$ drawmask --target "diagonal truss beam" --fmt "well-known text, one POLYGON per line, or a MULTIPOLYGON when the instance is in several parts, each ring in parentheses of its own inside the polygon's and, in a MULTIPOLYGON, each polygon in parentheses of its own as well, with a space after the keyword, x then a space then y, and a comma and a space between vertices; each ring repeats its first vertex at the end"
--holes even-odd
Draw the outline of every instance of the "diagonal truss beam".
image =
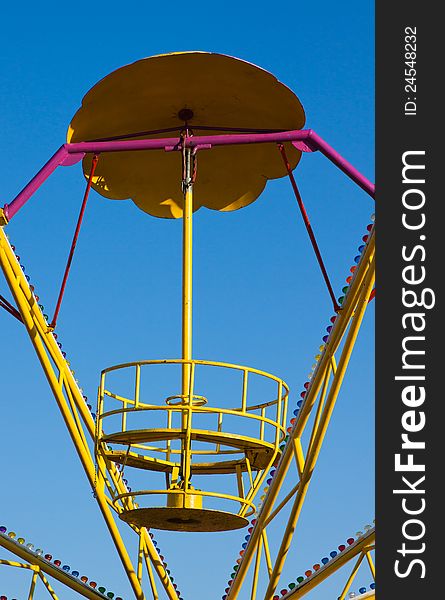
POLYGON ((259 541, 267 527, 282 508, 285 501, 289 502, 294 497, 288 522, 271 572, 266 575, 269 583, 263 600, 271 600, 280 578, 290 547, 308 489, 335 405, 368 303, 369 297, 374 284, 375 272, 375 234, 373 229, 370 233, 368 241, 357 268, 341 310, 336 320, 319 362, 298 417, 282 455, 241 560, 235 577, 227 595, 227 600, 233 600, 237 598, 256 553, 261 551, 259 541), (293 461, 297 465, 296 473, 292 469, 292 482, 298 482, 293 491, 281 504, 277 505, 279 493, 293 461), (309 442, 305 454, 302 448, 301 439, 315 406, 317 406, 309 442), (337 367, 335 361, 335 353, 340 353, 337 367))
POLYGON ((0 546, 1 546, 29 564, 16 563, 12 561, 0 560, 0 565, 7 565, 31 570, 35 573, 39 575, 50 594, 57 600, 57 597, 46 579, 39 573, 45 573, 71 589, 77 592, 82 596, 91 600, 103 600, 103 595, 98 591, 85 584, 80 580, 65 572, 43 558, 32 552, 23 545, 19 544, 7 536, 0 534, 0 546))
MULTIPOLYGON (((124 482, 114 463, 107 461, 101 456, 97 457, 97 469, 86 438, 95 439, 95 424, 71 371, 57 344, 56 340, 42 313, 25 277, 2 227, 0 227, 0 265, 21 316, 23 322, 57 403, 67 428, 104 519, 137 600, 144 600, 144 595, 139 577, 133 565, 114 518, 113 511, 117 512, 112 503, 113 495, 127 492, 124 482)), ((178 595, 151 539, 146 528, 139 529, 133 528, 142 539, 145 551, 163 586, 169 600, 178 600, 178 595)), ((126 500, 129 508, 133 507, 132 498, 126 500)))
POLYGON ((331 560, 299 585, 282 597, 282 600, 298 600, 308 593, 330 576, 356 557, 363 558, 373 547, 375 543, 375 528, 372 529, 350 546, 331 560))

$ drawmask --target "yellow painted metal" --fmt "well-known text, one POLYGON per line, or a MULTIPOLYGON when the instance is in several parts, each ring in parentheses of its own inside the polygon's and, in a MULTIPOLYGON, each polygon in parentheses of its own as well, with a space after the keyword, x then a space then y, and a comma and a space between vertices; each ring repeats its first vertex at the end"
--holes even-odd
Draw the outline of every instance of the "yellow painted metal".
POLYGON ((261 554, 263 543, 263 539, 261 536, 258 541, 256 552, 256 557, 253 577, 252 582, 251 596, 251 600, 255 600, 256 596, 259 576, 259 572, 261 560, 261 554))
POLYGON ((323 388, 328 370, 333 368, 334 374, 324 407, 312 436, 312 443, 306 454, 304 470, 292 509, 265 596, 265 600, 270 600, 277 585, 290 545, 310 481, 330 419, 368 302, 369 296, 374 283, 375 269, 374 261, 375 245, 375 235, 372 229, 361 260, 356 270, 342 308, 333 326, 328 343, 322 353, 299 417, 291 434, 291 439, 285 448, 257 519, 248 544, 243 555, 235 578, 227 595, 227 600, 233 600, 237 597, 248 571, 258 539, 269 521, 269 517, 273 510, 282 484, 287 474, 294 455, 294 445, 291 440, 299 439, 304 431, 317 398, 323 388), (332 361, 349 326, 349 331, 343 346, 339 363, 337 369, 332 361))
POLYGON ((367 551, 366 554, 366 558, 371 571, 373 577, 375 578, 375 566, 371 555, 369 551, 367 551))
POLYGON ((70 576, 63 571, 41 557, 31 552, 24 546, 15 542, 6 536, 0 536, 0 546, 27 562, 30 565, 22 565, 8 561, 0 561, 0 564, 6 564, 11 563, 11 566, 19 566, 22 568, 28 568, 34 571, 40 570, 81 595, 82 596, 91 600, 98 600, 104 597, 97 591, 84 584, 79 580, 70 576))
POLYGON ((158 600, 159 598, 156 584, 153 572, 151 561, 150 554, 147 548, 145 537, 141 536, 142 543, 143 549, 143 556, 146 567, 147 572, 153 597, 153 600, 158 600))
MULTIPOLYGON (((71 408, 78 412, 90 436, 94 439, 95 425, 67 363, 62 355, 50 328, 46 322, 2 228, 0 228, 0 265, 3 271, 35 350, 49 383, 90 484, 94 487, 96 482, 95 466, 84 436, 79 432, 78 417, 73 415, 71 408), (71 407, 64 394, 68 387, 71 391, 73 403, 71 407), (55 369, 59 370, 57 375, 55 369)), ((144 595, 125 546, 110 510, 109 501, 103 490, 99 488, 96 499, 117 550, 136 597, 142 600, 144 595)), ((177 600, 177 594, 148 534, 145 530, 140 533, 144 538, 151 560, 168 596, 172 600, 177 600)), ((103 457, 99 457, 98 466, 103 473, 107 472, 116 489, 121 492, 126 491, 121 477, 114 464, 106 461, 103 457)), ((126 501, 128 506, 132 505, 131 498, 126 501)))
POLYGON ((183 434, 181 441, 181 476, 183 485, 188 489, 191 472, 191 437, 193 393, 194 365, 189 362, 192 358, 192 310, 193 272, 192 268, 193 264, 193 208, 192 153, 191 149, 184 149, 184 156, 185 165, 184 196, 183 233, 182 310, 182 357, 185 362, 182 365, 182 392, 183 406, 181 415, 183 434))
MULTIPOLYGON (((123 137, 127 139, 176 136, 174 132, 154 134, 148 132, 177 127, 178 133, 187 124, 178 115, 184 107, 194 112, 187 125, 196 134, 216 134, 218 130, 199 131, 199 126, 223 127, 233 132, 240 128, 256 130, 286 130, 301 129, 306 121, 303 108, 294 93, 268 72, 252 64, 229 56, 203 52, 184 52, 150 57, 120 68, 99 81, 85 96, 69 127, 66 141, 75 142, 123 137)), ((177 218, 182 216, 184 199, 176 176, 180 167, 180 153, 157 151, 117 152, 102 154, 93 179, 93 188, 107 198, 120 200, 130 198, 144 211, 158 217, 177 218)), ((211 151, 201 151, 199 157, 199 176, 195 186, 194 211, 203 206, 217 210, 234 210, 252 203, 263 190, 267 180, 285 176, 286 171, 274 144, 255 144, 248 146, 218 147, 211 151)), ((285 146, 292 168, 296 167, 301 155, 290 143, 285 146)), ((86 156, 83 163, 85 177, 89 177, 91 156, 86 156)))
MULTIPOLYGON (((280 451, 279 446, 285 436, 288 387, 280 378, 258 370, 232 364, 182 358, 146 361, 117 365, 104 370, 101 375, 97 413, 96 454, 102 455, 107 459, 147 470, 162 471, 173 478, 173 472, 188 461, 188 472, 195 475, 223 473, 233 475, 238 495, 221 492, 216 493, 191 489, 183 477, 163 490, 148 490, 119 493, 112 495, 117 510, 121 505, 120 518, 135 525, 184 530, 219 530, 237 528, 245 526, 247 517, 255 511, 253 500, 280 451), (237 405, 231 408, 211 407, 203 397, 195 394, 195 371, 206 367, 214 367, 238 371, 242 377, 242 393, 237 405), (153 365, 177 365, 182 371, 183 394, 168 397, 162 404, 147 404, 141 396, 140 388, 146 368, 153 365), (261 404, 247 405, 249 374, 254 374, 273 382, 277 390, 277 396, 261 404), (135 384, 134 398, 128 398, 109 390, 107 375, 125 369, 134 372, 138 374, 135 384), (131 497, 146 502, 148 496, 167 494, 167 508, 170 507, 172 514, 158 505, 127 509, 121 504, 131 497), (239 509, 217 512, 210 506, 203 506, 200 514, 195 499, 203 497, 238 503, 239 509), (259 437, 242 435, 232 429, 225 431, 223 417, 237 417, 240 429, 249 424, 259 426, 259 437), (124 413, 131 416, 131 429, 121 420, 122 430, 103 432, 108 419, 119 417, 124 413), (215 429, 199 429, 192 425, 192 419, 204 416, 215 417, 215 429), (146 429, 149 412, 166 416, 166 426, 146 429), (172 415, 181 416, 182 428, 172 427, 172 415), (191 496, 182 501, 168 499, 173 495, 191 496), (169 445, 174 440, 181 440, 181 449, 169 445), (179 504, 190 510, 180 517, 179 504), (191 447, 192 441, 201 443, 197 449, 191 447), (242 481, 243 472, 248 474, 247 482, 242 481), (258 471, 254 479, 251 471, 258 471), (184 366, 188 369, 184 378, 184 366), (116 451, 116 444, 122 448, 116 451), (118 404, 123 408, 113 408, 118 404), (208 460, 200 462, 204 456, 208 460), (158 458, 159 454, 167 459, 158 458)), ((184 326, 184 351, 190 350, 188 331, 184 326)), ((185 272, 191 266, 185 261, 185 272)), ((184 324, 190 316, 185 313, 184 324)))
POLYGON ((50 584, 39 568, 39 576, 43 584, 46 588, 48 592, 53 599, 54 600, 58 600, 58 597, 50 584))
POLYGON ((265 600, 271 600, 279 580, 300 514, 307 491, 321 447, 335 404, 340 388, 368 302, 369 296, 374 285, 374 275, 371 269, 365 278, 361 293, 360 301, 354 314, 337 369, 332 382, 323 412, 312 443, 309 449, 301 482, 287 524, 274 568, 265 596, 265 600))
MULTIPOLYGON (((43 574, 39 566, 27 563, 19 563, 15 561, 0 559, 0 565, 9 566, 17 568, 25 569, 33 571, 33 578, 31 584, 31 588, 35 587, 35 581, 33 585, 33 581, 39 577, 43 584, 46 588, 48 592, 54 600, 59 600, 57 596, 48 581, 43 574)), ((34 591, 32 588, 32 592, 34 591)))
POLYGON ((319 570, 314 572, 310 577, 306 579, 299 585, 285 595, 282 600, 296 600, 300 599, 333 574, 350 562, 353 558, 362 556, 368 545, 375 542, 375 529, 373 529, 357 540, 325 565, 322 566, 319 570))
POLYGON ((38 572, 37 570, 33 572, 31 580, 30 589, 28 595, 28 600, 32 600, 34 596, 35 587, 37 582, 38 576, 38 572))
POLYGON ((3 226, 7 224, 8 223, 8 219, 7 219, 4 211, 3 208, 0 208, 0 226, 3 226))
POLYGON ((355 564, 349 577, 348 578, 343 590, 340 595, 338 599, 339 600, 345 600, 346 596, 354 580, 363 561, 364 556, 363 551, 359 556, 355 564))

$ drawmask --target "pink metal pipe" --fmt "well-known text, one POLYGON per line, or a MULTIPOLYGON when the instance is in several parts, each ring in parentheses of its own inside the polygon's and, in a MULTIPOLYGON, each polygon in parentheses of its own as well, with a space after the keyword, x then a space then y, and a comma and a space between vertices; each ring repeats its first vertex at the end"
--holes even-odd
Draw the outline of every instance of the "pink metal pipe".
POLYGON ((60 165, 64 162, 68 155, 68 151, 64 145, 56 151, 56 152, 35 176, 30 181, 9 205, 7 203, 4 208, 4 213, 7 219, 10 220, 42 184, 56 169, 60 165))
MULTIPOLYGON (((5 205, 4 211, 6 217, 9 221, 59 165, 69 166, 81 160, 86 153, 94 153, 128 151, 157 150, 164 150, 171 151, 180 149, 180 140, 176 138, 168 138, 106 141, 98 142, 83 142, 64 144, 14 199, 10 204, 5 205)), ((375 193, 375 186, 320 137, 314 131, 310 130, 298 130, 274 133, 251 133, 203 136, 195 136, 184 139, 185 146, 193 148, 227 145, 239 145, 261 143, 276 143, 291 142, 300 150, 311 152, 319 149, 327 158, 373 198, 375 193)))
POLYGON ((314 146, 358 185, 373 198, 375 197, 375 185, 372 183, 365 177, 330 146, 315 132, 313 130, 309 130, 308 140, 311 146, 314 146))

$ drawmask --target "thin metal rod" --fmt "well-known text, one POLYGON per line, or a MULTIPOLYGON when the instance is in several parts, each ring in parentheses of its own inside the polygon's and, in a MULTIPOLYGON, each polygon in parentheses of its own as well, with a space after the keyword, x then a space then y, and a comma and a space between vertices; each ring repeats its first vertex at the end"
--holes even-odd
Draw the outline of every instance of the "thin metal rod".
POLYGON ((98 155, 93 155, 92 164, 80 211, 77 222, 65 270, 54 314, 51 323, 51 327, 55 328, 66 286, 78 238, 84 214, 96 167, 98 160, 98 155))
POLYGON ((263 541, 262 537, 258 539, 257 547, 257 551, 253 577, 251 593, 251 600, 255 600, 257 591, 258 582, 260 565, 261 561, 261 556, 263 541))
POLYGON ((30 589, 28 595, 28 600, 33 600, 34 594, 35 589, 38 577, 39 569, 38 567, 35 567, 32 577, 31 582, 30 589))
POLYGON ((41 570, 39 570, 39 576, 41 580, 45 586, 48 592, 53 599, 54 600, 59 600, 58 597, 55 592, 46 578, 43 574, 41 570))
POLYGON ((317 242, 299 190, 297 185, 283 144, 278 146, 282 157, 296 199, 309 237, 318 262, 330 296, 333 303, 334 311, 338 313, 339 307, 325 265, 317 242))
POLYGON ((370 551, 367 551, 366 554, 366 558, 370 569, 373 577, 375 580, 375 568, 374 564, 370 551))
POLYGON ((0 307, 7 311, 7 312, 13 316, 22 323, 22 319, 18 310, 5 298, 1 295, 0 296, 0 307))
POLYGON ((364 558, 364 554, 362 553, 361 553, 358 558, 348 579, 338 600, 344 600, 348 591, 350 588, 356 576, 360 566, 364 558))

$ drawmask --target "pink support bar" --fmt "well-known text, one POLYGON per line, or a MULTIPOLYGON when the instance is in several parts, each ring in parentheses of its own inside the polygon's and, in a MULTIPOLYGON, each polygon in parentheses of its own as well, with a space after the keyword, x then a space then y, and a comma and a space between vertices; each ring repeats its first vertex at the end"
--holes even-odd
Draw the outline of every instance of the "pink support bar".
MULTIPOLYGON (((181 149, 181 140, 176 138, 124 140, 90 142, 83 142, 64 144, 14 199, 10 204, 6 204, 4 208, 5 217, 9 220, 18 212, 34 193, 53 172, 59 166, 69 166, 78 162, 87 153, 99 154, 105 152, 156 150, 173 151, 181 149)), ((368 194, 374 198, 375 186, 311 129, 269 133, 247 133, 188 137, 182 141, 187 147, 194 148, 228 145, 238 145, 264 143, 278 143, 290 142, 300 150, 310 152, 318 150, 368 194)))

